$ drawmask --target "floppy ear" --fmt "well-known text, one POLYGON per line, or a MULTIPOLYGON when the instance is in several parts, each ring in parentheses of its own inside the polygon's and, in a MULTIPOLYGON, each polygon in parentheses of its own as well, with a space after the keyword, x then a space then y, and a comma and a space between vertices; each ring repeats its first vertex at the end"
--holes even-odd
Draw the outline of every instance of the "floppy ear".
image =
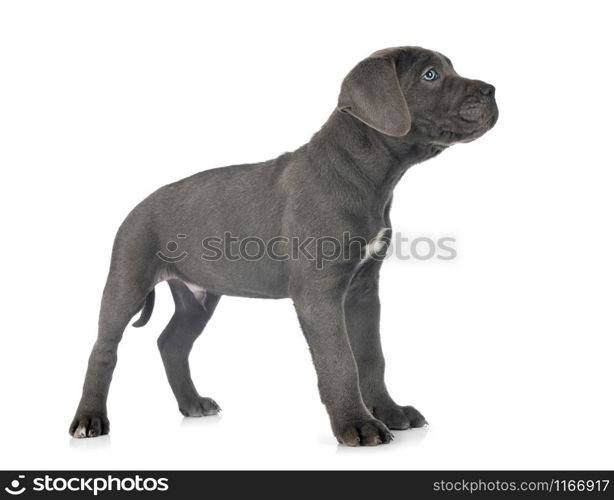
POLYGON ((389 56, 372 56, 360 62, 347 76, 342 84, 337 107, 341 112, 349 113, 372 128, 390 136, 402 136, 408 133, 411 127, 411 117, 407 103, 401 89, 396 70, 395 60, 389 56))

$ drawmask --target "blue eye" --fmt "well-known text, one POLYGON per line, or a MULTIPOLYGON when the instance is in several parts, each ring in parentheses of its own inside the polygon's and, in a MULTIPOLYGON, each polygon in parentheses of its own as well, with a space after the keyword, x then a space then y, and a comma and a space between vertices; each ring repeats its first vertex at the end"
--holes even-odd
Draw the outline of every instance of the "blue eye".
POLYGON ((423 74, 421 78, 424 80, 428 81, 432 81, 436 80, 439 76, 437 72, 433 69, 430 69, 423 74))

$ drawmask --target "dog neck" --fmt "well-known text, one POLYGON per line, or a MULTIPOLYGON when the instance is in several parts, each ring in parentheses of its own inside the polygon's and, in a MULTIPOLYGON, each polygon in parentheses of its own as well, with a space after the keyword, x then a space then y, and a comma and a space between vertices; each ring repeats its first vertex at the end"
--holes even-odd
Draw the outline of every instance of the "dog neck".
POLYGON ((351 187, 352 196, 358 196, 362 205, 367 204, 380 213, 384 213, 390 201, 394 188, 408 168, 435 156, 444 150, 447 146, 430 142, 418 129, 411 130, 408 134, 402 137, 387 136, 373 129, 351 115, 335 110, 328 120, 305 147, 315 153, 314 158, 319 158, 314 166, 319 169, 321 175, 331 174, 345 179, 351 187))

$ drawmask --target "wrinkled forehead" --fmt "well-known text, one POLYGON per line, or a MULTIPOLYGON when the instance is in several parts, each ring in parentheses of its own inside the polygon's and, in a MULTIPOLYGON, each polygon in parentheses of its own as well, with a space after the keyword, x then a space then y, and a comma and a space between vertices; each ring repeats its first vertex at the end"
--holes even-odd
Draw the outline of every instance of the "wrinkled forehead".
POLYGON ((431 66, 435 66, 441 69, 446 70, 454 71, 452 63, 449 58, 440 53, 420 47, 408 46, 403 47, 395 47, 384 49, 374 53, 371 57, 394 57, 397 67, 397 69, 400 73, 412 70, 417 71, 421 71, 431 66))

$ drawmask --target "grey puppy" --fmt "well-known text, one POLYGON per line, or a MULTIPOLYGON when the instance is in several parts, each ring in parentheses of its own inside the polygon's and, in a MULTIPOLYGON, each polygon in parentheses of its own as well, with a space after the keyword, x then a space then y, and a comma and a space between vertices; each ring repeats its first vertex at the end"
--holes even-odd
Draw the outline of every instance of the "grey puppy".
POLYGON ((222 295, 263 298, 292 298, 313 358, 322 402, 328 411, 334 435, 340 443, 353 446, 386 443, 393 437, 389 430, 425 426, 425 419, 414 407, 398 405, 388 393, 384 380, 384 359, 380 344, 379 323, 378 274, 391 235, 390 210, 393 189, 408 167, 433 157, 450 145, 475 140, 495 125, 498 115, 493 85, 460 77, 446 56, 418 47, 398 47, 378 51, 355 66, 342 83, 337 109, 309 142, 295 151, 262 163, 231 166, 205 171, 157 190, 132 210, 119 229, 113 248, 110 270, 102 298, 98 337, 90 357, 82 397, 69 431, 73 437, 95 437, 109 432, 106 402, 121 336, 133 316, 141 310, 141 316, 133 326, 143 326, 151 316, 155 284, 168 281, 177 310, 157 341, 171 387, 183 416, 215 415, 220 409, 212 399, 200 396, 191 379, 188 358, 192 345, 210 319, 222 295), (235 258, 237 241, 273 242, 272 251, 257 258, 235 258), (331 244, 323 259, 322 240, 331 244), (223 251, 211 241, 224 242, 223 251), (300 242, 297 253, 291 242, 300 242), (183 250, 178 254, 178 237, 183 250))

